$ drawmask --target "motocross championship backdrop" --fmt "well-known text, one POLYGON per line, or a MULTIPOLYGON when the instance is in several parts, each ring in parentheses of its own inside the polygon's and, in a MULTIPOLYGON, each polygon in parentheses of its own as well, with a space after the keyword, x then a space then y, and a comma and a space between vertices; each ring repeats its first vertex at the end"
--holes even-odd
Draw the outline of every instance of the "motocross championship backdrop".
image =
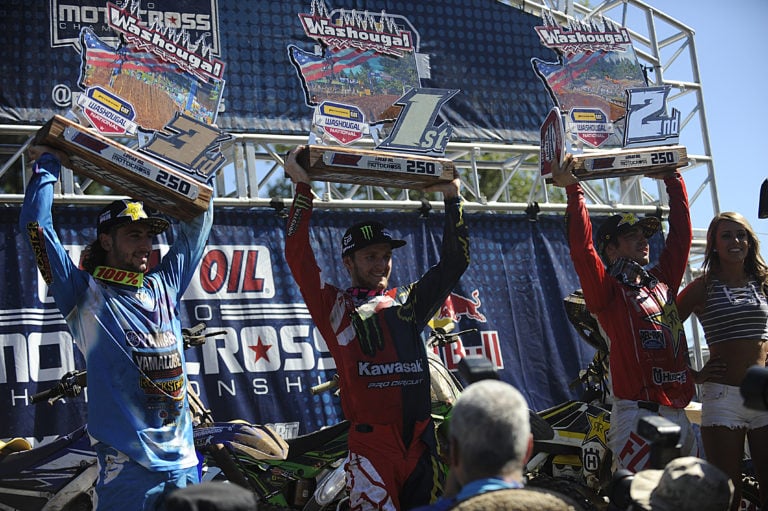
MULTIPOLYGON (((622 116, 613 101, 585 106, 580 102, 595 90, 621 97, 625 87, 643 81, 633 60, 581 48, 568 54, 568 70, 553 49, 559 27, 521 10, 490 0, 333 1, 135 0, 50 0, 31 9, 27 1, 5 0, 0 8, 0 124, 41 125, 79 105, 100 129, 121 133, 158 129, 176 110, 231 133, 309 135, 313 126, 313 109, 320 113, 327 133, 335 133, 343 144, 363 132, 348 129, 354 119, 338 120, 337 112, 351 112, 373 125, 387 117, 387 108, 412 89, 451 91, 452 98, 440 106, 441 118, 453 128, 451 141, 539 144, 541 123, 555 103, 566 111, 569 99, 576 101, 574 133, 595 147, 614 137, 610 123, 622 116), (615 69, 621 69, 621 80, 602 81, 615 69), (152 53, 161 46, 164 62, 152 53)), ((310 318, 283 256, 285 217, 271 208, 218 207, 204 259, 184 298, 183 322, 189 327, 203 321, 216 336, 188 353, 188 374, 217 420, 243 419, 272 425, 287 438, 301 435, 343 419, 336 395, 313 396, 310 387, 334 377, 335 365, 310 318)), ((595 350, 577 336, 566 316, 562 299, 579 286, 569 256, 562 217, 486 213, 465 213, 471 236, 472 263, 435 318, 469 330, 456 345, 438 352, 451 370, 463 355, 483 355, 492 362, 501 378, 519 387, 536 411, 579 396, 569 385, 589 363, 595 350)), ((71 431, 85 421, 85 396, 52 405, 30 405, 30 396, 51 387, 66 373, 85 364, 35 265, 35 256, 18 227, 19 206, 0 207, 0 265, 0 438, 19 436, 42 438, 71 431)), ((368 215, 386 224, 394 237, 408 241, 396 251, 391 285, 412 283, 439 259, 443 214, 380 212, 368 215)), ((349 279, 340 262, 340 241, 346 227, 361 220, 361 212, 319 209, 313 216, 312 243, 325 279, 343 287, 349 279)), ((99 207, 56 204, 53 218, 60 237, 74 261, 95 235, 94 223, 99 207)), ((612 46, 629 43, 614 26, 595 37, 591 27, 571 27, 612 46)), ((156 262, 174 240, 172 231, 159 237, 153 256, 156 262)), ((651 247, 658 254, 660 234, 651 247)))
MULTIPOLYGON (((258 423, 271 423, 285 436, 304 434, 341 419, 338 398, 328 393, 312 396, 310 387, 333 377, 335 366, 308 313, 283 256, 285 218, 270 209, 245 210, 217 206, 213 231, 203 260, 182 302, 187 326, 205 322, 210 332, 220 332, 201 347, 187 350, 189 375, 218 420, 241 418, 258 423)), ((569 258, 562 217, 542 217, 533 223, 524 215, 469 214, 464 214, 470 227, 472 263, 437 315, 436 320, 454 320, 460 329, 471 329, 452 350, 438 351, 450 369, 454 369, 462 353, 487 356, 503 378, 523 390, 532 408, 541 409, 577 396, 567 386, 589 362, 594 350, 574 334, 565 314, 562 298, 578 287, 569 258)), ((18 227, 18 208, 1 208, 0 221, 4 242, 0 256, 3 265, 0 316, 0 393, 1 410, 0 437, 53 435, 74 429, 86 418, 83 396, 63 403, 31 405, 30 395, 51 387, 66 371, 84 367, 84 361, 38 271, 32 250, 18 227)), ((374 217, 389 226, 393 237, 406 240, 407 245, 395 251, 391 285, 411 283, 438 261, 444 214, 378 213, 374 217)), ((312 244, 325 279, 343 285, 350 280, 340 262, 340 242, 345 229, 362 218, 360 213, 317 210, 313 215, 312 244)), ((99 207, 54 207, 57 232, 75 261, 95 235, 94 223, 99 207)), ((152 258, 157 261, 173 241, 170 233, 159 237, 152 258)))
MULTIPOLYGON (((239 2, 231 0, 115 1, 129 11, 137 4, 137 17, 149 24, 154 21, 184 31, 207 67, 185 54, 180 55, 205 78, 194 85, 206 88, 206 101, 220 109, 216 125, 233 133, 308 134, 318 88, 339 94, 348 82, 367 82, 357 104, 366 113, 376 113, 368 104, 388 95, 391 102, 403 93, 408 80, 402 77, 410 68, 411 80, 420 79, 420 86, 461 90, 441 111, 454 129, 453 140, 483 140, 538 143, 538 129, 552 102, 532 71, 531 58, 555 60, 555 52, 541 44, 534 28, 542 19, 491 0, 339 1, 296 0, 239 2), (355 51, 355 47, 316 56, 317 39, 308 37, 299 15, 322 8, 366 11, 376 18, 383 12, 396 17, 409 34, 398 50, 409 56, 398 69, 392 69, 366 51, 355 51)), ((120 43, 106 20, 105 0, 50 0, 31 9, 28 2, 8 0, 0 8, 0 44, 3 49, 0 78, 0 124, 41 124, 69 107, 82 85, 79 52, 85 27, 88 36, 98 38, 104 50, 118 53, 113 61, 120 61, 120 43)), ((144 58, 133 74, 157 72, 144 58)), ((353 30, 356 35, 374 33, 370 28, 353 30)), ((101 54, 101 65, 108 58, 101 54)))

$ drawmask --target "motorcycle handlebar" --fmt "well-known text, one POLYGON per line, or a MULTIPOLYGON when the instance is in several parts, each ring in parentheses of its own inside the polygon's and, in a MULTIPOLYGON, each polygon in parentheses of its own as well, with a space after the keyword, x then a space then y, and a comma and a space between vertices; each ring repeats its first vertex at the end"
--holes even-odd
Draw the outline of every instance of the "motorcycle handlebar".
POLYGON ((456 341, 462 335, 478 331, 475 327, 457 332, 445 332, 441 327, 433 330, 428 339, 428 344, 431 346, 442 346, 456 341))
POLYGON ((337 373, 332 380, 318 384, 318 385, 311 387, 311 394, 316 395, 328 391, 337 390, 338 386, 339 377, 337 373))
POLYGON ((79 395, 87 383, 87 374, 85 370, 73 371, 65 374, 61 379, 59 383, 52 388, 32 395, 30 399, 32 404, 36 404, 45 401, 52 403, 65 397, 75 397, 79 395))
POLYGON ((193 327, 182 329, 182 335, 184 343, 184 350, 188 349, 191 347, 199 346, 205 343, 208 338, 221 335, 226 334, 226 331, 205 332, 206 327, 206 323, 199 323, 193 327))

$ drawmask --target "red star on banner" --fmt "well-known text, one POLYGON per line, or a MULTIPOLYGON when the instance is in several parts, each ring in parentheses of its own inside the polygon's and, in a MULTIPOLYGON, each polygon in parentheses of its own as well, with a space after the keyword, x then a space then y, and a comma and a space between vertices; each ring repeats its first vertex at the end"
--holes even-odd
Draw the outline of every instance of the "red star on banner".
POLYGON ((247 347, 256 353, 254 362, 258 362, 259 360, 263 358, 269 361, 269 358, 267 354, 268 350, 272 347, 272 345, 264 344, 259 336, 255 345, 250 345, 247 347))

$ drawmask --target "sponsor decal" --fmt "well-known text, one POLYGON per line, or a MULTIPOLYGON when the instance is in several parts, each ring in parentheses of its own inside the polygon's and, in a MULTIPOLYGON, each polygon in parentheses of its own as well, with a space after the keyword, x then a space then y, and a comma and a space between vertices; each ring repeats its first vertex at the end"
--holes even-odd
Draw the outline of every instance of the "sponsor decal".
POLYGON ((668 371, 658 367, 652 367, 652 379, 654 384, 658 385, 662 385, 670 383, 685 383, 687 380, 688 372, 685 370, 677 372, 668 371))
POLYGON ((422 363, 419 359, 418 361, 408 362, 375 363, 364 361, 358 361, 358 374, 361 376, 377 376, 397 374, 401 374, 418 373, 424 371, 422 363))
POLYGON ((131 105, 102 87, 96 86, 87 89, 86 93, 78 96, 77 102, 85 116, 100 133, 109 134, 136 134, 137 124, 133 122, 135 111, 131 105))
POLYGON ((603 447, 607 446, 607 434, 610 424, 609 414, 605 413, 599 413, 597 416, 587 412, 586 416, 589 424, 589 429, 586 434, 583 443, 585 443, 596 440, 603 447))
POLYGON ((143 283, 143 278, 144 274, 140 272, 133 272, 106 266, 97 266, 94 270, 93 275, 95 278, 119 284, 141 287, 143 283))
POLYGON ((570 111, 569 120, 572 132, 577 134, 579 138, 594 147, 600 147, 614 131, 613 124, 609 122, 606 114, 600 108, 574 108, 570 111))
POLYGON ((486 316, 479 311, 482 304, 479 297, 479 290, 476 289, 471 292, 471 297, 469 298, 454 292, 451 293, 441 307, 436 318, 437 320, 446 319, 450 319, 457 322, 463 318, 471 319, 483 323, 487 322, 486 316))
POLYGON ((36 264, 45 283, 49 285, 53 282, 53 277, 49 259, 46 251, 43 230, 37 222, 32 222, 27 225, 27 231, 29 239, 34 255, 36 264))
POLYGON ((446 368, 452 371, 457 371, 459 361, 466 356, 481 356, 489 360, 497 370, 503 370, 504 366, 500 341, 499 336, 497 331, 485 330, 487 331, 480 331, 481 345, 466 345, 461 338, 447 346, 433 348, 434 352, 442 359, 446 368))
POLYGON ((166 331, 153 333, 136 331, 126 331, 125 334, 126 342, 129 347, 141 349, 150 348, 163 348, 177 345, 178 340, 172 331, 166 331))
POLYGON ((664 350, 667 346, 664 334, 662 331, 654 330, 641 330, 639 333, 643 349, 648 350, 664 350))
POLYGON ((313 120, 313 124, 342 145, 347 145, 362 138, 363 134, 367 132, 368 128, 364 120, 364 115, 362 111, 355 106, 347 105, 325 101, 319 105, 316 109, 313 120))
POLYGON ((249 298, 273 298, 275 294, 275 286, 272 268, 272 258, 268 247, 256 245, 208 245, 198 270, 198 278, 192 280, 187 292, 194 296, 213 298, 213 294, 223 299, 249 298))
POLYGON ((666 301, 657 298, 659 304, 659 310, 648 315, 644 319, 649 322, 659 326, 663 335, 669 335, 672 343, 672 350, 675 357, 677 357, 682 347, 687 346, 685 338, 685 333, 683 323, 680 319, 675 301, 666 301))
POLYGON ((153 379, 158 379, 175 378, 182 375, 181 355, 177 350, 167 352, 151 353, 133 352, 133 358, 134 362, 141 372, 153 379))

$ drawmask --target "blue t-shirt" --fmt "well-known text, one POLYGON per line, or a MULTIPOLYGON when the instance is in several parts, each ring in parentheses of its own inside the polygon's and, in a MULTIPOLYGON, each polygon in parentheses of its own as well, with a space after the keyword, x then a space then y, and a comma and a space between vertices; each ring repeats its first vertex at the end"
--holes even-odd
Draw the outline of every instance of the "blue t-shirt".
POLYGON ((485 478, 473 481, 463 486, 457 495, 453 497, 441 497, 434 503, 430 505, 415 508, 411 511, 446 511, 458 503, 480 494, 493 491, 507 489, 517 489, 525 487, 521 482, 509 482, 499 478, 485 478))

